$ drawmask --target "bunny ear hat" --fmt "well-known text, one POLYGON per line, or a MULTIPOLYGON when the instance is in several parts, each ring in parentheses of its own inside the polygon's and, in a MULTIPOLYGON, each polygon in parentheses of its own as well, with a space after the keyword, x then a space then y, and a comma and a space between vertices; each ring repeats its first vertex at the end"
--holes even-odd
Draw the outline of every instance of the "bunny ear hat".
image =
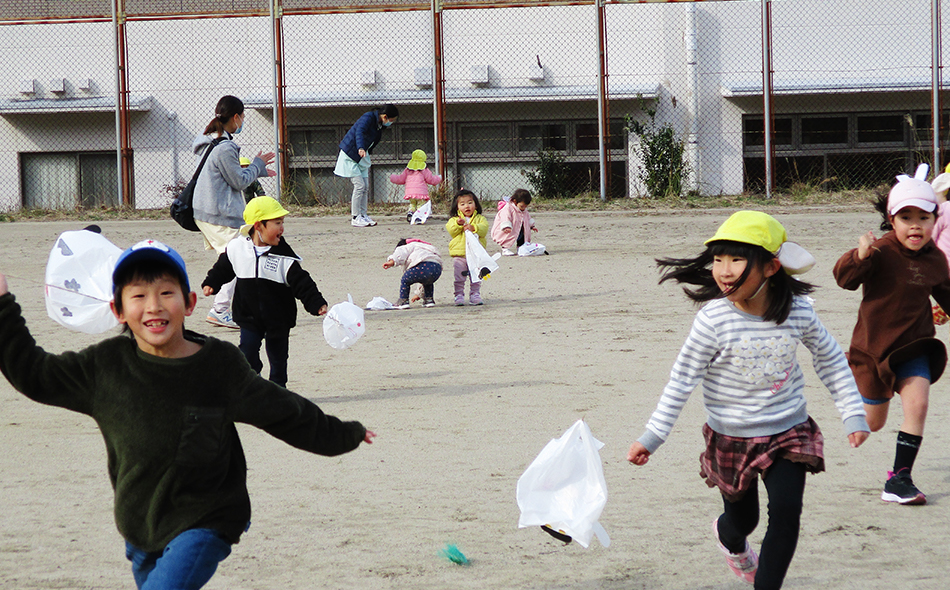
POLYGON ((908 207, 915 207, 927 212, 933 212, 937 207, 939 202, 934 187, 926 179, 929 169, 928 164, 920 164, 917 169, 913 178, 903 174, 897 176, 898 182, 891 188, 887 202, 887 211, 889 215, 894 215, 902 209, 908 207))

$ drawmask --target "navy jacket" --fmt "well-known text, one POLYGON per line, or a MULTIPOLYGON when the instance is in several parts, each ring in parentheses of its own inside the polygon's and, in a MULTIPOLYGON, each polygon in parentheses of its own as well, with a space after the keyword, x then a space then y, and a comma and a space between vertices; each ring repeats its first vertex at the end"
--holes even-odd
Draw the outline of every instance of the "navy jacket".
POLYGON ((360 162, 359 149, 364 149, 369 154, 381 139, 384 128, 379 117, 379 111, 374 110, 365 113, 358 119, 348 131, 339 145, 340 149, 351 159, 355 162, 360 162))

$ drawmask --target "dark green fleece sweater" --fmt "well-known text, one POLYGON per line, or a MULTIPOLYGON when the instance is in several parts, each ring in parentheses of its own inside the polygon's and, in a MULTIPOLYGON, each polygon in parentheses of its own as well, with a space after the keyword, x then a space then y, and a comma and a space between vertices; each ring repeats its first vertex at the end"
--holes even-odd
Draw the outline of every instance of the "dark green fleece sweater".
POLYGON ((255 374, 237 347, 217 339, 186 332, 186 337, 202 345, 200 352, 182 359, 159 358, 142 352, 130 336, 115 336, 78 352, 51 355, 38 346, 30 334, 12 293, 0 296, 0 370, 16 389, 35 401, 89 415, 97 422, 106 443, 109 476, 115 492, 115 517, 119 531, 132 545, 147 551, 160 551, 179 533, 192 528, 218 529, 230 542, 237 542, 250 519, 250 504, 246 484, 246 460, 234 423, 249 423, 302 450, 332 457, 355 449, 364 438, 366 430, 359 422, 344 422, 326 414, 308 400, 255 374))

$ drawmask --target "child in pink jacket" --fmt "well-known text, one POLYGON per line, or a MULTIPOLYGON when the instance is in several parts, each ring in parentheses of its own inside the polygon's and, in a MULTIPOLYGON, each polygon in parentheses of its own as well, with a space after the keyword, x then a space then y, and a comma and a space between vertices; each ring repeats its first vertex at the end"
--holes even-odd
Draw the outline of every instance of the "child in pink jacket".
POLYGON ((494 219, 491 231, 491 238, 502 247, 502 255, 511 256, 517 254, 517 248, 526 242, 532 242, 531 231, 538 231, 527 209, 532 199, 530 193, 524 189, 516 189, 511 197, 506 201, 498 201, 498 211, 494 219))
POLYGON ((390 175, 391 183, 405 185, 404 200, 409 201, 409 210, 407 214, 407 222, 411 222, 414 213, 420 206, 430 199, 428 189, 428 185, 436 186, 442 182, 442 176, 431 173, 426 166, 426 153, 422 150, 415 150, 406 168, 402 173, 390 175))

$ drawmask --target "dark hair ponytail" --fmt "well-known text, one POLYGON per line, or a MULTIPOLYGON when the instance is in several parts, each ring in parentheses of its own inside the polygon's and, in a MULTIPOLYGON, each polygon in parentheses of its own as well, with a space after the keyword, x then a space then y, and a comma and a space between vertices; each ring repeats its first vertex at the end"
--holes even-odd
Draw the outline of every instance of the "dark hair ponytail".
POLYGON ((229 95, 224 95, 218 102, 215 109, 215 118, 205 127, 204 134, 207 135, 215 132, 219 137, 223 133, 225 123, 236 115, 244 113, 244 104, 239 98, 229 95))

